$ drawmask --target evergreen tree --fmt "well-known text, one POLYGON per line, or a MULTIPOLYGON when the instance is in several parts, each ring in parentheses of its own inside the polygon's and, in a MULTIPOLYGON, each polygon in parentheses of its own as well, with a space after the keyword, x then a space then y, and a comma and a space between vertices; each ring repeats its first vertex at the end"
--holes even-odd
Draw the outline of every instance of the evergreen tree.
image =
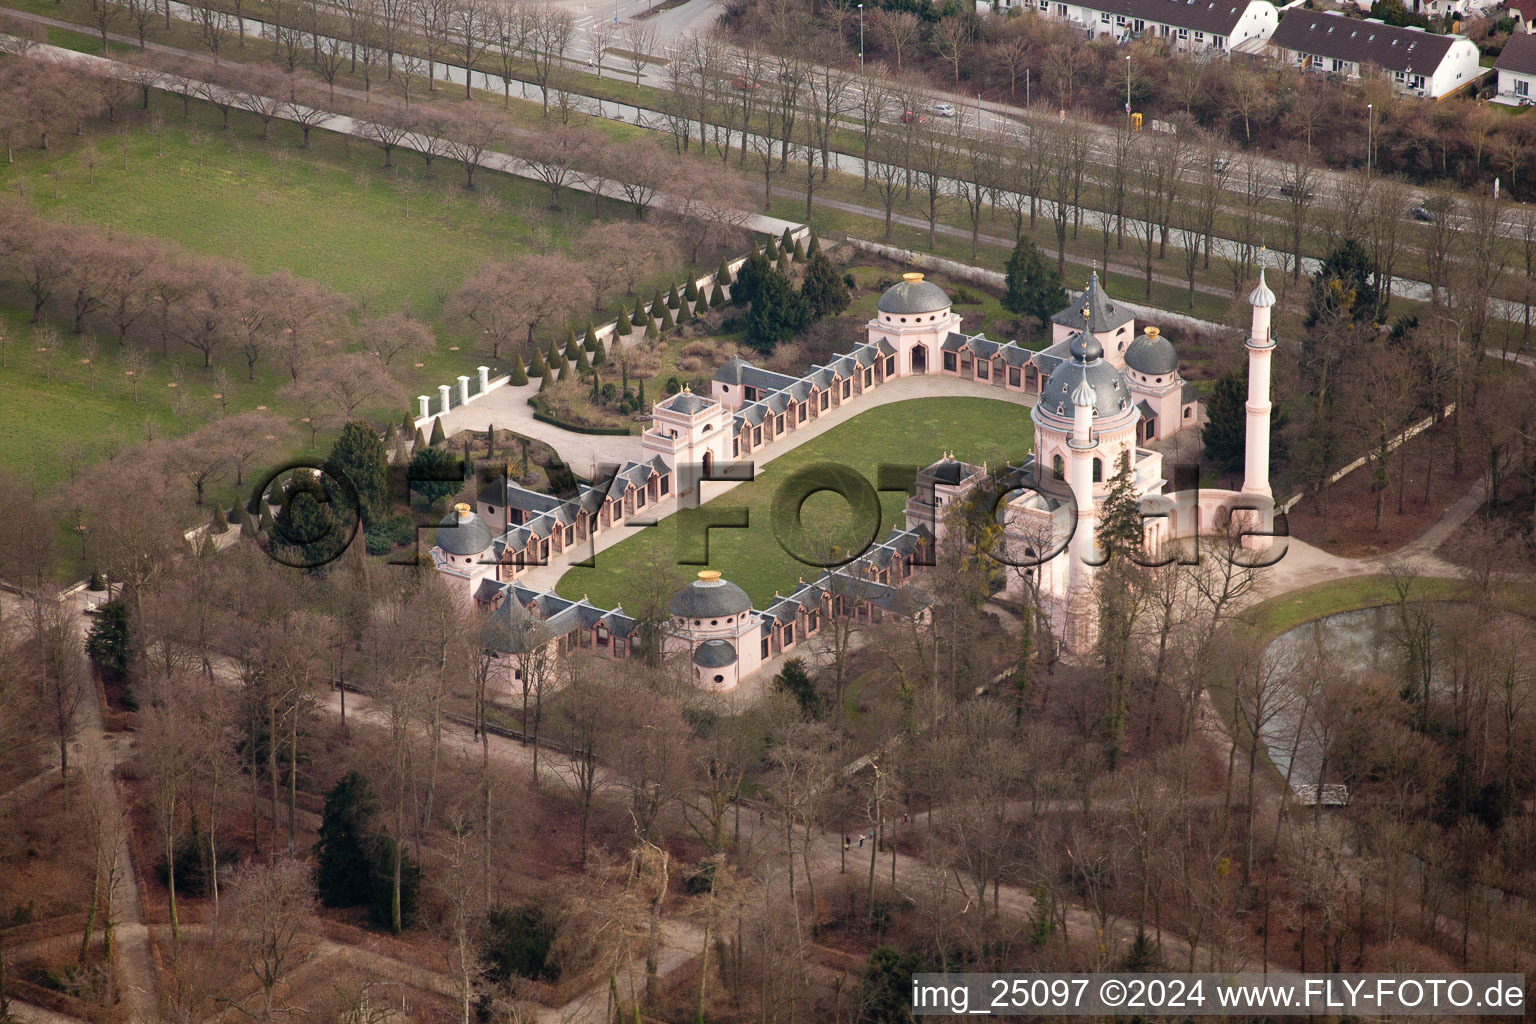
POLYGON ((584 374, 590 370, 590 363, 585 347, 577 346, 574 363, 575 367, 577 371, 584 374))
POLYGON ((254 537, 257 531, 257 526, 248 509, 243 504, 240 507, 239 524, 241 529, 241 535, 242 539, 249 539, 254 537))
POLYGON ((1005 308, 1019 316, 1035 316, 1043 329, 1048 327, 1053 314, 1067 304, 1068 298, 1054 265, 1046 262, 1031 239, 1024 237, 1019 240, 1008 261, 1005 277, 1006 291, 1002 304, 1005 308))
POLYGON ((786 226, 779 240, 779 248, 782 253, 788 253, 792 251, 794 247, 796 239, 790 228, 786 226))
POLYGON ((733 281, 729 265, 729 261, 723 256, 715 276, 715 284, 717 288, 724 286, 728 287, 733 281))
POLYGON ((399 428, 403 435, 409 435, 414 429, 414 417, 412 413, 407 411, 402 418, 399 428))
POLYGON ((520 355, 514 353, 513 360, 513 364, 510 376, 510 384, 514 386, 523 386, 530 382, 520 355))
POLYGON ((338 553, 336 549, 345 532, 334 510, 338 507, 336 502, 326 500, 309 485, 296 482, 275 518, 276 529, 272 536, 275 543, 295 553, 307 565, 322 564, 338 553))
POLYGON ((434 447, 444 443, 446 438, 442 424, 442 419, 440 416, 434 418, 429 444, 434 447))
POLYGON ((558 366, 562 353, 561 347, 551 338, 545 353, 545 358, 547 363, 552 366, 558 366))
POLYGON ((592 376, 592 388, 590 397, 593 404, 599 404, 601 400, 600 379, 600 375, 594 372, 592 376))
POLYGON ((666 300, 667 307, 674 311, 678 309, 681 301, 675 281, 670 287, 666 300))
POLYGON ((562 356, 558 364, 557 374, 557 378, 562 381, 567 380, 572 371, 571 363, 562 356))
POLYGON ((646 327, 644 336, 648 340, 654 341, 660 337, 660 333, 653 319, 647 318, 646 327))
POLYGON ((331 450, 327 463, 352 483, 357 492, 362 508, 364 524, 370 526, 387 516, 389 507, 389 483, 388 450, 370 425, 363 421, 353 420, 345 424, 331 450))
POLYGON ((725 290, 718 282, 713 288, 709 306, 714 309, 719 309, 725 306, 728 300, 727 299, 725 290))
POLYGON ((662 315, 663 319, 662 326, 662 331, 670 331, 676 327, 676 320, 671 309, 663 305, 662 310, 662 315))
POLYGON ((666 301, 662 292, 658 289, 653 296, 650 307, 649 312, 652 317, 659 319, 662 316, 661 311, 666 305, 666 301))
POLYGON ((1310 330, 1321 322, 1342 319, 1354 324, 1369 323, 1378 315, 1380 300, 1379 291, 1375 283, 1376 275, 1368 253, 1359 242, 1352 238, 1344 241, 1330 252, 1313 276, 1304 325, 1310 330))
POLYGON ((568 340, 564 350, 564 354, 567 360, 575 361, 578 357, 581 347, 573 330, 569 332, 568 340))
POLYGON ((469 432, 466 431, 463 446, 462 472, 465 479, 470 477, 473 471, 473 462, 469 432))
POLYGON ((755 253, 738 269, 735 285, 731 288, 730 301, 737 306, 750 304, 757 294, 763 283, 773 271, 772 265, 766 255, 755 253))
POLYGON ((803 263, 807 259, 807 255, 800 239, 795 238, 792 257, 794 262, 799 263, 803 263))
POLYGON ((818 252, 809 259, 801 286, 800 293, 807 303, 814 317, 835 316, 847 309, 851 300, 846 284, 838 274, 832 263, 824 254, 818 252))
POLYGON ((408 469, 411 490, 430 505, 457 493, 462 488, 462 465, 458 456, 441 448, 427 447, 414 453, 408 469))
POLYGON ((113 599, 100 607, 90 627, 85 646, 86 652, 91 661, 105 675, 112 679, 122 679, 132 663, 132 641, 128 608, 122 599, 113 599))
POLYGON ((700 294, 700 290, 698 286, 697 281, 692 275, 687 280, 686 287, 682 297, 690 302, 698 301, 700 294))
POLYGON ((487 450, 487 461, 494 460, 495 454, 495 447, 496 441, 494 424, 489 424, 486 432, 487 450))
POLYGON ((427 440, 421 427, 417 427, 414 432, 413 441, 413 451, 422 449, 427 446, 427 440))
POLYGON ((535 348, 528 370, 529 375, 535 377, 542 376, 547 366, 547 362, 544 357, 543 352, 535 348))
POLYGON ((274 527, 274 523, 271 511, 271 506, 263 501, 258 522, 258 529, 260 533, 270 536, 274 527))
POLYGON ((677 312, 677 319, 679 323, 684 323, 692 319, 694 315, 692 310, 688 303, 684 302, 680 306, 677 312))
POLYGON ((792 264, 791 255, 787 250, 781 253, 776 265, 779 272, 786 275, 789 273, 792 264))
POLYGON ((639 329, 642 322, 649 318, 650 314, 648 313, 646 301, 641 298, 637 298, 634 315, 631 317, 634 328, 639 329))
POLYGON ((765 259, 770 263, 776 263, 779 257, 779 250, 772 236, 768 236, 762 253, 765 259))
POLYGON ((798 332, 808 326, 812 318, 809 305, 782 274, 772 272, 759 290, 745 319, 745 341, 760 352, 771 352, 776 344, 789 340, 798 332))
POLYGON ((822 701, 815 684, 805 667, 803 660, 799 658, 790 658, 785 661, 781 670, 773 679, 775 688, 792 696, 796 701, 807 721, 815 721, 821 717, 822 701))
POLYGON ((881 946, 870 953, 863 975, 858 984, 857 1001, 861 1008, 860 1024, 910 1024, 912 1017, 911 1007, 913 975, 928 968, 916 954, 904 953, 890 946, 881 946))
POLYGON ((313 851, 316 856, 315 882, 317 894, 324 905, 332 907, 353 907, 369 902, 372 894, 372 864, 368 853, 374 818, 379 807, 364 776, 354 770, 345 774, 327 794, 317 839, 313 851))
POLYGON ((809 234, 809 242, 805 250, 807 258, 815 255, 820 252, 819 238, 814 228, 812 228, 809 234))
POLYGON ((545 391, 555 383, 555 377, 554 372, 546 364, 541 378, 539 390, 541 392, 545 391))
POLYGON ((615 334, 615 338, 629 334, 632 330, 632 325, 626 307, 621 304, 616 321, 615 334))
POLYGON ((213 534, 220 535, 228 532, 229 528, 229 524, 223 507, 221 503, 216 502, 210 528, 213 534))
POLYGON ((1207 419, 1201 430, 1204 458, 1213 466, 1222 471, 1229 471, 1242 464, 1245 454, 1246 430, 1246 362, 1241 369, 1229 372, 1216 379, 1204 404, 1207 419))
POLYGON ((1139 499, 1134 491, 1134 481, 1128 452, 1122 452, 1118 468, 1100 505, 1097 526, 1098 539, 1106 559, 1140 550, 1143 539, 1143 527, 1139 499))
POLYGON ((640 379, 637 386, 637 402, 642 410, 647 407, 645 392, 645 379, 640 379))
POLYGON ((589 353, 593 352, 597 349, 599 342, 593 325, 589 319, 583 342, 583 346, 589 353))
POLYGON ((591 363, 594 368, 604 365, 608 361, 606 346, 599 340, 593 352, 591 363))

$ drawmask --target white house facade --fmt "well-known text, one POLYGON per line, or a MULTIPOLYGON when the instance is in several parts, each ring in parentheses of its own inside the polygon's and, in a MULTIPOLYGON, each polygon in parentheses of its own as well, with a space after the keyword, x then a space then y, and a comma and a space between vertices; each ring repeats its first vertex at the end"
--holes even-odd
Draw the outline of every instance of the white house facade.
POLYGON ((1466 36, 1433 34, 1419 28, 1391 26, 1377 19, 1356 19, 1334 13, 1295 8, 1288 12, 1268 41, 1273 55, 1305 71, 1356 78, 1379 72, 1393 82, 1400 94, 1437 100, 1472 85, 1480 75, 1478 48, 1466 36))
MULTIPOLYGON (((1175 52, 1228 52, 1247 44, 1251 47, 1266 42, 1278 24, 1278 8, 1268 0, 1094 0, 1090 3, 1055 0, 999 0, 996 10, 1005 14, 1014 9, 1037 12, 1040 16, 1063 21, 1085 32, 1089 38, 1107 37, 1122 42, 1147 37, 1165 40, 1175 52)), ((978 10, 992 10, 991 0, 978 0, 978 10)))
POLYGON ((1536 103, 1536 36, 1525 32, 1516 32, 1511 35, 1494 65, 1497 73, 1497 90, 1492 101, 1511 105, 1524 106, 1536 103))

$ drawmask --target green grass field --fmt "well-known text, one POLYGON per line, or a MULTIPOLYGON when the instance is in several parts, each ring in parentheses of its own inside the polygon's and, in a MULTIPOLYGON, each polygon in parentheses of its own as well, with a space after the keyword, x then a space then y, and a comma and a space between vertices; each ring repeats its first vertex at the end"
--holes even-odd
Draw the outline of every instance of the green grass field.
MULTIPOLYGON (((115 124, 93 123, 82 138, 59 132, 48 152, 18 145, 15 164, 0 164, 0 192, 53 218, 92 222, 108 230, 169 239, 194 252, 234 260, 259 274, 281 269, 324 283, 374 314, 407 307, 435 328, 440 345, 417 366, 397 363, 391 367, 407 397, 426 393, 483 363, 502 369, 461 327, 439 318, 443 300, 481 263, 531 249, 565 248, 595 217, 591 197, 569 192, 561 210, 550 210, 543 185, 487 171, 477 175, 475 192, 464 191, 459 167, 441 159, 428 171, 419 155, 397 151, 393 169, 383 169, 380 150, 333 133, 315 131, 306 150, 297 128, 275 121, 266 141, 254 115, 235 113, 226 131, 215 108, 195 101, 184 118, 180 99, 154 93, 150 110, 120 109, 115 124), (158 140, 151 130, 157 117, 162 128, 158 140)), ((137 382, 124 375, 115 338, 81 339, 55 321, 56 335, 36 334, 28 322, 29 300, 17 283, 0 284, 0 327, 6 339, 0 369, 0 430, 18 442, 0 447, 0 467, 48 488, 127 444, 184 433, 218 414, 267 407, 297 417, 276 395, 287 376, 259 363, 253 382, 232 343, 214 354, 215 374, 191 348, 149 346, 153 365, 137 382)), ((362 410, 376 420, 398 419, 409 403, 398 400, 362 410)), ((628 219, 630 208, 602 200, 596 212, 605 218, 628 219)), ((641 288, 644 295, 670 282, 662 276, 641 288)))
MULTIPOLYGON (((704 566, 678 564, 682 554, 699 549, 700 524, 748 512, 748 528, 710 530, 708 565, 745 589, 759 608, 765 607, 775 592, 788 593, 800 578, 814 578, 822 570, 796 560, 779 546, 772 523, 772 503, 780 487, 797 471, 824 461, 851 468, 874 485, 879 464, 927 465, 951 448, 959 459, 975 463, 1019 462, 1030 450, 1033 428, 1026 409, 1015 403, 986 398, 929 398, 877 406, 774 460, 751 482, 740 485, 697 510, 684 510, 597 556, 595 568, 571 568, 555 588, 563 597, 578 598, 585 594, 593 603, 607 607, 627 601, 634 607, 642 581, 664 578, 669 589, 684 585, 704 566)), ((855 523, 846 501, 825 491, 806 500, 801 518, 809 536, 836 539, 847 536, 855 523)), ((894 526, 903 526, 904 493, 883 491, 877 539, 883 540, 894 526)))

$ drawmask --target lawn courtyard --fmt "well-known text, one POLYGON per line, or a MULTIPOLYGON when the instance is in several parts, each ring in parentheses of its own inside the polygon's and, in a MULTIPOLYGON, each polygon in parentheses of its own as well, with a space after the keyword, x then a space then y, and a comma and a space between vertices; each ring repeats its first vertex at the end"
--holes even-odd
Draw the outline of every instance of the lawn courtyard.
MULTIPOLYGON (((668 591, 689 582, 704 565, 679 564, 681 558, 699 549, 700 523, 736 520, 745 510, 749 526, 744 529, 709 530, 708 565, 745 589, 759 609, 767 606, 775 592, 788 593, 800 578, 815 578, 821 569, 801 562, 779 547, 770 519, 774 495, 796 472, 822 462, 854 469, 874 486, 880 465, 927 465, 951 449, 960 460, 994 466, 1023 459, 1032 446, 1032 426, 1027 409, 1017 403, 988 398, 941 397, 909 400, 876 407, 773 460, 750 482, 737 486, 699 509, 681 511, 649 529, 597 555, 593 567, 573 567, 560 578, 556 592, 570 599, 585 596, 601 607, 626 604, 632 609, 662 581, 668 591)), ((826 491, 807 499, 801 513, 807 535, 837 540, 850 534, 855 517, 841 496, 826 491)), ((904 493, 882 491, 878 540, 903 523, 904 493)))

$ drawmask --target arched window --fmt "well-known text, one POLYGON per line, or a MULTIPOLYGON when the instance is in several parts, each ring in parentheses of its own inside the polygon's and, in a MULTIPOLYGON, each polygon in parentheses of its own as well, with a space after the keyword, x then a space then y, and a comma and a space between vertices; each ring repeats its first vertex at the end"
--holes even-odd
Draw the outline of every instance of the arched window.
POLYGON ((1052 465, 1052 470, 1053 478, 1057 480, 1064 480, 1064 460, 1059 453, 1053 456, 1052 465))
POLYGON ((1092 482, 1102 482, 1102 474, 1103 468, 1101 459, 1097 457, 1093 459, 1092 468, 1092 482))

